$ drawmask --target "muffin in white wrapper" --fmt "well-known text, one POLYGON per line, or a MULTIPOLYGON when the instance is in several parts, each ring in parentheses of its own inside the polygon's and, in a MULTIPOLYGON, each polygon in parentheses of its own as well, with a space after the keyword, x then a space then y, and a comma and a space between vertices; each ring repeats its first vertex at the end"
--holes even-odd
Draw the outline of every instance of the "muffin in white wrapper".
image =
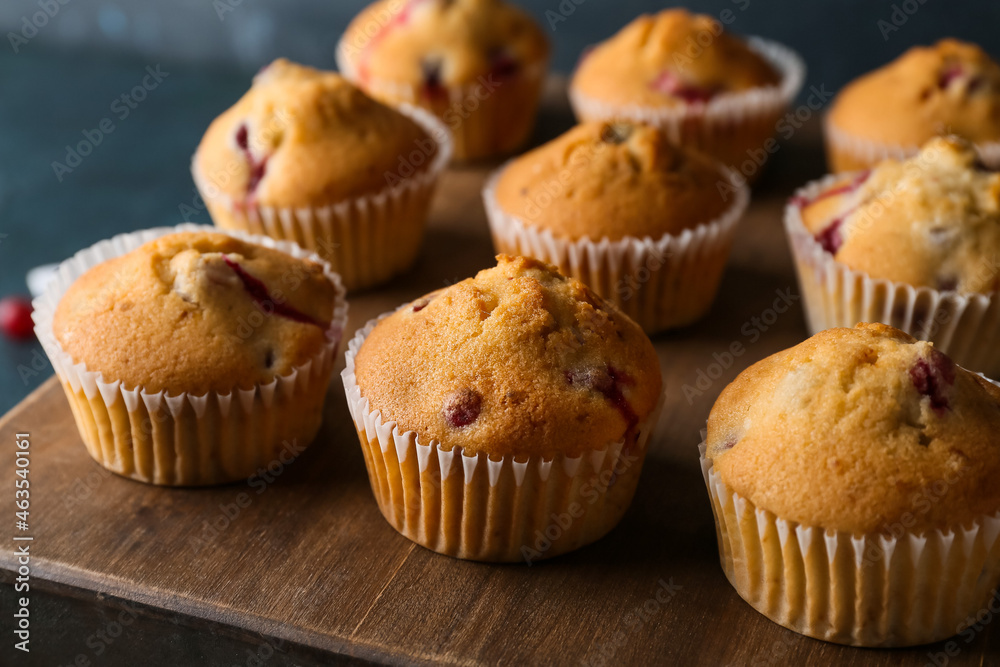
POLYGON ((739 595, 772 621, 813 638, 849 645, 875 647, 913 646, 942 640, 961 632, 996 593, 1000 578, 1000 448, 1000 385, 961 367, 931 344, 883 324, 865 324, 827 330, 745 368, 720 394, 712 408, 699 452, 716 525, 721 566, 739 595))
POLYGON ((451 158, 453 147, 451 133, 437 118, 421 109, 404 105, 398 109, 421 126, 436 145, 433 155, 415 145, 412 154, 398 156, 414 173, 397 175, 397 181, 376 192, 320 207, 280 208, 256 204, 249 205, 228 195, 199 170, 196 158, 192 160, 192 175, 197 188, 215 224, 220 228, 243 231, 293 242, 323 257, 340 276, 346 289, 357 290, 377 285, 410 268, 419 253, 429 211, 438 180, 451 158))
POLYGON ((461 448, 435 441, 421 443, 415 431, 401 431, 395 421, 384 421, 380 411, 372 408, 355 376, 355 356, 369 333, 386 314, 363 327, 349 344, 342 376, 348 405, 360 439, 373 494, 385 519, 401 534, 424 547, 452 557, 493 562, 533 562, 565 553, 597 540, 617 525, 632 500, 652 435, 664 403, 663 392, 653 412, 637 425, 635 445, 625 451, 624 440, 572 457, 557 452, 553 457, 466 455, 461 448))
POLYGON ((900 524, 894 534, 854 534, 791 522, 763 509, 729 489, 714 470, 704 442, 699 447, 702 469, 715 517, 721 565, 727 577, 740 596, 769 619, 799 633, 822 640, 855 646, 878 647, 911 646, 943 640, 960 632, 991 597, 1000 574, 1000 512, 984 516, 968 525, 921 533, 909 531, 900 524))
POLYGON ((784 220, 796 267, 810 333, 836 327, 851 327, 860 322, 879 322, 893 326, 921 339, 933 341, 939 349, 954 359, 960 365, 995 378, 1000 376, 1000 303, 995 294, 977 294, 938 290, 925 286, 918 287, 888 280, 871 278, 867 273, 851 269, 826 251, 804 224, 798 202, 811 200, 853 174, 837 174, 815 181, 798 190, 785 209, 784 220))
POLYGON ((556 265, 563 274, 580 280, 633 319, 649 334, 690 324, 701 318, 712 305, 727 262, 736 228, 748 205, 750 197, 748 186, 728 171, 725 177, 730 184, 731 204, 721 216, 676 234, 666 234, 656 239, 627 236, 617 241, 583 239, 573 240, 557 236, 550 230, 536 227, 505 211, 497 200, 496 189, 506 165, 490 176, 484 189, 483 197, 495 249, 501 253, 533 257, 556 265))
POLYGON ((347 316, 347 304, 339 277, 322 258, 289 242, 232 231, 221 231, 213 227, 186 224, 119 235, 81 251, 61 264, 43 294, 33 301, 36 333, 64 389, 83 441, 92 458, 110 471, 139 481, 168 486, 209 485, 245 479, 277 460, 290 461, 314 439, 322 420, 322 408, 347 316), (125 386, 120 380, 89 369, 84 362, 75 362, 58 341, 53 330, 54 313, 63 295, 78 278, 97 265, 130 252, 151 241, 176 232, 210 232, 221 233, 320 264, 336 292, 334 315, 325 334, 325 343, 311 360, 268 382, 246 389, 235 387, 229 392, 186 393, 148 392, 141 386, 125 386))
POLYGON ((781 74, 778 86, 758 87, 744 91, 720 93, 704 103, 688 103, 681 101, 672 106, 654 106, 612 103, 584 93, 571 84, 569 98, 576 117, 579 121, 626 119, 636 120, 662 128, 675 143, 699 149, 715 157, 752 183, 759 176, 762 164, 754 160, 754 154, 763 152, 766 159, 765 143, 775 135, 778 124, 802 87, 805 79, 806 67, 801 57, 786 46, 757 37, 747 39, 748 46, 767 60, 781 74))

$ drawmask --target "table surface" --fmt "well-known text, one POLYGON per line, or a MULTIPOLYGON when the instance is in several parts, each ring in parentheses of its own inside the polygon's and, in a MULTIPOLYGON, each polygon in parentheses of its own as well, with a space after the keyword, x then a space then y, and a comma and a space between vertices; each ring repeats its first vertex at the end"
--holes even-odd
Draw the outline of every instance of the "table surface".
MULTIPOLYGON (((822 172, 818 125, 813 121, 780 149, 740 229, 719 297, 708 317, 694 326, 654 338, 669 396, 632 506, 620 525, 602 540, 569 555, 532 565, 492 565, 454 560, 415 546, 384 522, 372 497, 338 375, 331 387, 322 432, 309 449, 262 488, 258 484, 182 490, 152 487, 107 474, 87 457, 59 385, 51 379, 0 421, 0 442, 13 442, 14 433, 30 432, 32 457, 33 577, 146 605, 194 622, 229 627, 274 641, 287 641, 327 654, 388 663, 515 664, 768 664, 925 665, 944 645, 887 651, 853 649, 804 638, 768 621, 743 602, 729 585, 719 565, 712 515, 698 463, 699 434, 717 393, 747 365, 807 337, 789 252, 780 226, 783 203, 794 187, 822 172), (778 315, 773 304, 784 296, 795 305, 778 315), (727 354, 735 341, 746 351, 734 358, 727 354), (656 600, 663 586, 673 591, 665 603, 656 600), (236 505, 241 494, 251 499, 247 507, 236 505)), ((347 335, 373 317, 419 295, 470 276, 494 262, 479 193, 488 168, 452 169, 438 193, 425 246, 415 270, 379 290, 352 296, 347 335)), ((998 664, 999 623, 979 631, 970 644, 959 638, 950 665, 998 664)), ((564 104, 549 103, 541 132, 550 134, 569 123, 564 104)), ((16 570, 12 542, 0 543, 0 569, 16 570)), ((3 498, 13 498, 13 468, 8 462, 0 480, 3 498)))

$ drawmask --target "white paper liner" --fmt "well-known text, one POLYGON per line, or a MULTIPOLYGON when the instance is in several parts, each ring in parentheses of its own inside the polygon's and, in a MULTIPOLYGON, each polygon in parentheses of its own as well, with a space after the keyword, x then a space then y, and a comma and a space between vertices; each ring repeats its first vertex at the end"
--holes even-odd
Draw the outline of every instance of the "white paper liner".
POLYGON ((734 192, 732 204, 721 216, 675 235, 667 234, 658 239, 627 237, 614 242, 605 238, 595 242, 588 238, 572 240, 556 236, 548 229, 536 227, 503 210, 496 198, 496 187, 505 170, 510 166, 509 162, 491 175, 484 188, 483 197, 495 248, 498 252, 531 257, 556 265, 563 274, 580 280, 634 320, 649 334, 693 323, 704 315, 713 303, 731 247, 737 224, 743 216, 750 200, 749 188, 744 181, 728 171, 722 176, 732 184, 734 192))
POLYGON ((451 159, 453 144, 451 133, 435 116, 421 109, 404 105, 398 109, 421 126, 437 144, 437 151, 429 166, 391 186, 387 186, 380 191, 322 207, 281 208, 258 205, 249 208, 221 191, 198 168, 196 155, 192 160, 191 170, 195 184, 217 226, 291 241, 320 255, 330 263, 348 290, 364 289, 384 282, 411 267, 419 251, 430 206, 439 177, 451 159))
POLYGON ((342 377, 349 409, 358 432, 372 488, 382 514, 398 532, 422 546, 452 557, 491 562, 535 561, 563 554, 595 541, 615 527, 631 503, 646 454, 648 441, 656 426, 666 394, 662 393, 653 412, 637 426, 637 440, 631 452, 623 452, 624 440, 573 458, 558 454, 549 459, 538 456, 505 456, 496 460, 484 454, 466 456, 460 447, 445 449, 439 442, 421 443, 414 431, 401 432, 395 421, 383 421, 380 410, 373 410, 356 381, 354 359, 364 340, 385 314, 367 323, 349 343, 342 377), (584 510, 573 512, 574 505, 584 510))
MULTIPOLYGON (((806 65, 799 55, 784 45, 757 37, 747 39, 748 46, 768 61, 782 75, 779 86, 753 88, 746 91, 721 93, 704 104, 678 104, 674 106, 625 105, 607 102, 584 93, 571 84, 569 91, 570 103, 579 121, 630 119, 662 128, 673 142, 699 148, 722 159, 730 168, 737 168, 748 156, 748 151, 762 148, 763 142, 775 134, 775 125, 798 94, 805 80, 806 65)), ((752 181, 760 172, 756 168, 747 178, 752 181)))
POLYGON ((859 535, 807 526, 777 517, 730 490, 720 479, 707 455, 704 441, 699 447, 702 469, 715 517, 721 564, 731 584, 748 603, 776 623, 807 636, 837 643, 873 647, 911 646, 939 641, 957 634, 969 616, 983 608, 1000 578, 1000 512, 979 518, 969 526, 917 534, 910 531, 894 538, 878 533, 859 535))
POLYGON ((528 64, 514 78, 506 79, 484 98, 481 81, 445 87, 447 99, 440 102, 434 110, 422 98, 422 86, 372 77, 362 80, 354 64, 346 53, 346 45, 342 36, 335 53, 338 70, 344 77, 376 98, 393 105, 404 104, 445 113, 465 108, 461 114, 453 115, 449 124, 454 140, 454 160, 459 161, 477 160, 511 153, 527 141, 533 127, 548 67, 548 59, 528 64))
POLYGON ((818 243, 803 223, 800 207, 793 202, 801 198, 812 199, 846 177, 843 173, 811 182, 797 192, 785 209, 785 225, 795 261, 809 328, 812 334, 834 327, 851 327, 860 322, 880 322, 900 329, 919 339, 933 341, 936 347, 962 366, 995 378, 1000 376, 1000 303, 995 294, 966 294, 910 285, 881 279, 874 279, 839 262, 818 243))
POLYGON ((215 484, 247 478, 281 456, 295 455, 310 442, 320 425, 322 406, 347 318, 348 306, 340 279, 327 262, 292 243, 190 223, 118 235, 79 252, 60 264, 44 293, 33 301, 35 332, 63 386, 82 437, 93 459, 119 475, 154 484, 177 486, 215 484), (57 305, 70 286, 90 268, 168 234, 191 231, 221 233, 320 264, 336 290, 335 310, 323 348, 309 361, 268 382, 246 390, 235 388, 228 393, 210 392, 200 396, 187 393, 150 392, 140 387, 129 387, 88 368, 84 362, 75 363, 56 338, 52 323, 57 305), (280 453, 291 444, 295 451, 280 453))
MULTIPOLYGON (((828 161, 832 171, 838 172, 859 170, 872 167, 885 160, 890 159, 902 161, 919 154, 921 145, 906 146, 876 142, 853 135, 835 127, 828 114, 824 119, 824 131, 828 154, 828 161)), ((983 164, 992 169, 1000 169, 1000 142, 983 142, 975 145, 983 164)))

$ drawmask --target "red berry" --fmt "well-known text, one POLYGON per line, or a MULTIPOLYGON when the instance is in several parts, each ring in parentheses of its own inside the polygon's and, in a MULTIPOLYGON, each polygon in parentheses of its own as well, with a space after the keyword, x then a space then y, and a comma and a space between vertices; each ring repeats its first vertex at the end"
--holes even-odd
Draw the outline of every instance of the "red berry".
POLYGON ((513 55, 502 49, 496 49, 490 55, 490 73, 498 78, 505 79, 515 76, 519 72, 520 66, 518 61, 513 55))
POLYGON ((475 422, 480 415, 482 404, 482 396, 477 392, 468 388, 464 388, 453 392, 446 396, 442 411, 445 419, 452 428, 461 428, 475 422))
POLYGON ((670 70, 664 70, 658 77, 651 82, 650 87, 662 93, 677 97, 689 103, 696 104, 708 103, 717 93, 716 89, 702 87, 686 81, 676 73, 670 70))
POLYGON ((7 337, 17 340, 26 340, 33 337, 32 305, 28 299, 22 297, 10 296, 0 299, 0 329, 7 337))
POLYGON ((421 62, 421 67, 423 74, 423 83, 422 92, 423 96, 430 100, 441 99, 446 99, 448 95, 448 91, 443 83, 442 74, 443 63, 439 60, 433 60, 427 59, 421 62))
POLYGON ((919 393, 930 398, 931 407, 938 413, 942 413, 950 408, 949 391, 954 383, 956 374, 954 362, 943 353, 936 349, 932 349, 927 360, 922 358, 909 370, 910 379, 919 393))
POLYGON ((948 87, 952 82, 960 79, 966 74, 965 69, 960 63, 953 63, 940 73, 938 81, 939 88, 944 89, 948 87))
POLYGON ((826 252, 835 255, 843 244, 843 236, 839 233, 845 218, 841 217, 834 220, 815 237, 817 241, 826 252))

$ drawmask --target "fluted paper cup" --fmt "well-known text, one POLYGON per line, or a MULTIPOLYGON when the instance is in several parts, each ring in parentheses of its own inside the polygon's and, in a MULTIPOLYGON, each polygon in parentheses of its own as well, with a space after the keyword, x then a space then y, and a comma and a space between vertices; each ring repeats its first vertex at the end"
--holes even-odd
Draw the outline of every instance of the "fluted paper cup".
MULTIPOLYGON (((824 134, 827 151, 828 164, 832 172, 836 173, 852 171, 859 171, 873 167, 882 161, 890 159, 903 161, 920 153, 921 145, 899 145, 872 141, 849 133, 835 126, 828 116, 824 120, 824 134)), ((992 169, 1000 169, 1000 142, 984 142, 975 145, 983 164, 992 169)))
POLYGON ((495 249, 500 253, 532 257, 556 265, 563 274, 580 280, 635 321, 649 334, 690 324, 704 316, 714 301, 730 251, 737 224, 744 214, 750 199, 749 187, 728 172, 722 177, 732 184, 733 199, 731 205, 721 216, 675 235, 667 234, 657 239, 626 237, 618 241, 582 239, 572 240, 556 236, 550 230, 538 228, 505 211, 496 199, 496 187, 508 164, 490 176, 484 189, 483 197, 495 249))
POLYGON ((275 461, 297 456, 314 438, 321 424, 323 404, 347 317, 347 305, 339 277, 324 260, 292 243, 204 226, 186 224, 175 227, 156 228, 117 236, 81 251, 61 264, 43 294, 33 301, 36 333, 64 389, 84 444, 93 459, 114 473, 140 481, 167 486, 209 485, 246 479, 275 461), (72 284, 89 269, 168 234, 189 231, 222 233, 321 264, 337 291, 334 315, 323 346, 312 359, 265 384, 205 394, 150 392, 139 386, 131 387, 75 361, 59 344, 52 327, 57 304, 72 284))
POLYGON ((467 455, 459 448, 435 441, 421 442, 414 431, 401 431, 396 422, 384 420, 379 410, 370 404, 356 380, 354 359, 363 342, 379 320, 372 320, 351 340, 346 355, 346 367, 342 373, 348 405, 360 439, 373 494, 385 519, 401 534, 424 547, 452 557, 491 562, 532 562, 566 553, 601 538, 617 524, 632 501, 648 446, 663 404, 663 395, 653 413, 638 425, 635 444, 627 450, 624 441, 612 443, 576 457, 507 456, 467 455))
POLYGON ((789 48, 773 41, 752 37, 747 44, 768 61, 780 74, 781 80, 777 86, 755 88, 745 91, 720 94, 703 104, 680 103, 671 107, 611 103, 586 94, 571 85, 569 92, 570 102, 579 121, 629 119, 661 127, 673 142, 699 149, 715 157, 738 173, 742 164, 751 159, 754 168, 740 172, 752 183, 761 171, 759 161, 753 161, 754 155, 764 150, 765 143, 775 135, 777 125, 797 95, 805 80, 806 67, 801 57, 789 48))
POLYGON ((247 232, 293 242, 323 257, 340 276, 346 289, 357 290, 383 283, 412 267, 419 252, 430 207, 438 180, 450 159, 454 145, 448 129, 432 115, 422 110, 403 105, 399 110, 417 122, 437 144, 437 152, 431 157, 415 146, 412 158, 399 156, 411 162, 415 172, 377 192, 321 207, 282 208, 259 205, 248 206, 224 193, 197 167, 197 160, 192 160, 192 176, 215 224, 220 228, 247 232), (430 159, 430 164, 424 168, 420 161, 430 159))
POLYGON ((529 64, 512 77, 496 78, 486 75, 474 82, 456 86, 444 86, 442 95, 429 100, 420 85, 405 84, 370 76, 364 78, 360 77, 356 66, 347 55, 345 42, 342 37, 336 52, 337 67, 341 74, 375 98, 392 105, 410 105, 423 108, 440 118, 452 132, 454 140, 454 157, 456 161, 470 161, 510 154, 522 146, 529 138, 534 126, 548 68, 548 60, 529 64))
POLYGON ((731 584, 748 603, 773 621, 800 634, 842 644, 871 647, 911 646, 939 641, 957 634, 985 605, 1000 580, 1000 512, 980 517, 969 525, 917 534, 902 528, 890 535, 879 533, 857 535, 789 521, 757 506, 725 486, 715 471, 703 442, 700 448, 702 468, 715 516, 721 564, 731 584))
POLYGON ((829 328, 851 327, 860 322, 879 322, 898 328, 919 339, 928 340, 962 366, 993 378, 1000 377, 1000 301, 995 294, 974 294, 940 290, 873 278, 864 272, 856 271, 838 261, 819 244, 804 224, 797 201, 811 199, 843 180, 844 174, 828 176, 797 191, 785 210, 785 225, 795 262, 810 332, 814 334, 829 328))

